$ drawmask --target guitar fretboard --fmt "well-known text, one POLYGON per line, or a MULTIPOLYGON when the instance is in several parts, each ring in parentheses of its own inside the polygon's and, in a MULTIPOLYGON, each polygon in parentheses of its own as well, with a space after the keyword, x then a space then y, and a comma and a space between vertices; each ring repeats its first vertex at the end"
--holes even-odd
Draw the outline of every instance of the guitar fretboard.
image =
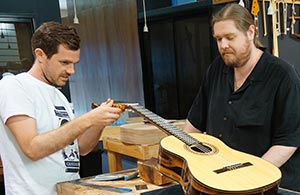
POLYGON ((183 142, 188 146, 202 144, 198 140, 194 138, 179 128, 169 122, 165 119, 157 115, 145 108, 139 105, 132 104, 132 105, 127 106, 131 109, 137 114, 149 121, 149 122, 165 132, 166 133, 174 136, 183 142))

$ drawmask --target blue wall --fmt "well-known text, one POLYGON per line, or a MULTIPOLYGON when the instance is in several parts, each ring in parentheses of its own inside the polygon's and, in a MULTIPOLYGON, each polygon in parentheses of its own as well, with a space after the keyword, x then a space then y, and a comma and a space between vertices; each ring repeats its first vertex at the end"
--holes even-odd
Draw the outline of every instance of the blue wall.
POLYGON ((61 20, 60 16, 59 1, 57 0, 46 0, 48 1, 40 0, 1 0, 0 7, 0 17, 21 17, 32 18, 34 23, 34 27, 36 28, 37 27, 42 23, 46 21, 55 21, 60 22, 61 20))

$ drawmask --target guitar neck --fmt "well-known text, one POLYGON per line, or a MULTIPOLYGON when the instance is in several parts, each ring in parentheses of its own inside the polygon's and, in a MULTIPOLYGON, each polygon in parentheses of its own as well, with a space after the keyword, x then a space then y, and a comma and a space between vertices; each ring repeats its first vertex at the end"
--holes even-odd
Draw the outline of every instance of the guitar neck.
POLYGON ((128 108, 132 110, 137 114, 142 117, 146 120, 150 122, 152 124, 166 133, 174 136, 186 144, 190 146, 194 144, 198 144, 200 143, 199 140, 196 139, 191 136, 179 128, 169 122, 163 118, 157 115, 145 108, 141 106, 136 104, 131 104, 133 105, 127 105, 128 108))
MULTIPOLYGON (((113 103, 112 107, 116 107, 119 108, 123 111, 127 109, 129 109, 133 111, 138 115, 142 117, 146 120, 148 121, 155 126, 169 135, 172 135, 177 138, 183 142, 187 145, 190 146, 194 144, 202 144, 200 141, 194 138, 182 130, 177 127, 166 120, 150 111, 142 106, 141 106, 137 104, 131 104, 113 103)), ((94 102, 93 102, 91 106, 93 109, 101 105, 94 102)))

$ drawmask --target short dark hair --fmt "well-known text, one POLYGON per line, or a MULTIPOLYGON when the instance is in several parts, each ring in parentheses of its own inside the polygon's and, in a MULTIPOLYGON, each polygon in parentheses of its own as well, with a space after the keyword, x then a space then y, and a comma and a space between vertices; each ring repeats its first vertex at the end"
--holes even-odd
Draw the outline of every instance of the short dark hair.
POLYGON ((67 26, 67 25, 56 22, 50 21, 52 22, 46 22, 44 23, 35 31, 31 40, 32 49, 33 55, 35 49, 38 48, 42 49, 44 51, 48 58, 50 58, 55 54, 58 52, 58 46, 62 44, 65 47, 71 50, 77 51, 80 47, 80 38, 75 28, 71 26, 67 26))
MULTIPOLYGON (((213 16, 213 17, 211 22, 212 28, 216 22, 227 20, 233 20, 236 26, 236 28, 245 33, 246 33, 250 26, 251 25, 255 25, 253 17, 248 10, 244 7, 243 7, 236 3, 229 3, 213 16)), ((259 40, 257 28, 256 28, 255 32, 254 43, 257 48, 259 48, 263 47, 263 44, 259 40)))

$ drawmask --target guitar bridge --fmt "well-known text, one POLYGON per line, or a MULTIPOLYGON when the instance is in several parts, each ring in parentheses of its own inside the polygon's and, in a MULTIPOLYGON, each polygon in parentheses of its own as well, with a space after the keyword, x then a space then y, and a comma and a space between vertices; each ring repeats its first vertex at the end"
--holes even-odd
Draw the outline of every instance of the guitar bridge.
POLYGON ((245 162, 247 163, 236 163, 229 165, 226 166, 220 169, 214 170, 215 173, 219 174, 225 172, 234 170, 245 167, 250 166, 254 165, 253 164, 249 162, 245 162))

